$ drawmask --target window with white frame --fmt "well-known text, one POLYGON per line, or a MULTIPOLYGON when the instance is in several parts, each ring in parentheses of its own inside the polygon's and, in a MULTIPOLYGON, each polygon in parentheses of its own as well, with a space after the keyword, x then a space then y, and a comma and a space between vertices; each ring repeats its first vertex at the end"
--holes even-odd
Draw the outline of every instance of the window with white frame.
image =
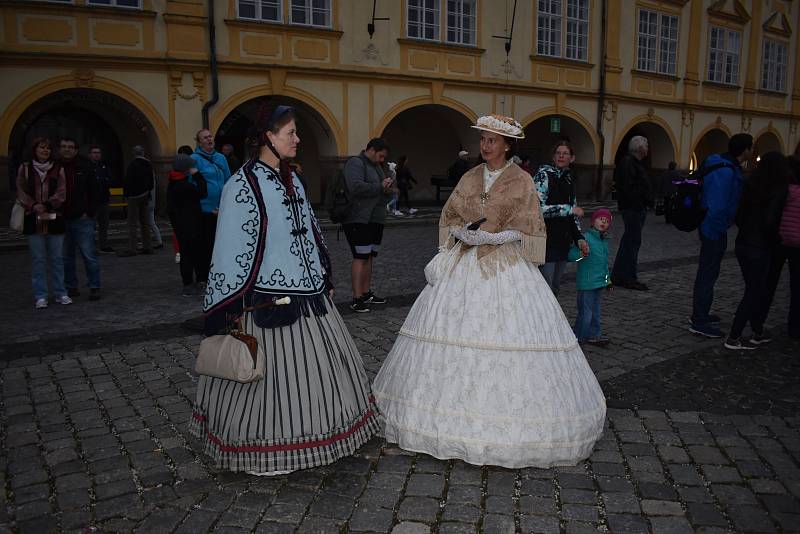
POLYGON ((238 0, 238 18, 274 22, 282 22, 282 6, 283 0, 238 0))
POLYGON ((738 84, 739 79, 741 34, 739 31, 712 26, 710 30, 709 43, 708 80, 728 84, 738 84))
POLYGON ((638 70, 653 72, 664 74, 675 75, 676 71, 678 36, 678 17, 640 8, 638 20, 637 53, 637 66, 638 70))
POLYGON ((293 24, 322 27, 331 27, 331 0, 291 0, 290 13, 290 22, 293 24))
POLYGON ((142 4, 141 0, 88 0, 87 3, 88 5, 109 6, 118 7, 133 8, 142 9, 142 4))
POLYGON ((773 91, 782 92, 786 92, 787 69, 788 51, 786 43, 765 39, 763 47, 762 64, 762 89, 773 91))
POLYGON ((440 11, 439 0, 408 0, 407 23, 407 36, 411 38, 439 41, 440 37, 440 11))
POLYGON ((476 45, 476 0, 447 0, 447 12, 446 16, 447 20, 447 42, 466 45, 476 45))
POLYGON ((589 0, 538 0, 537 31, 537 54, 583 61, 588 61, 589 7, 589 0))

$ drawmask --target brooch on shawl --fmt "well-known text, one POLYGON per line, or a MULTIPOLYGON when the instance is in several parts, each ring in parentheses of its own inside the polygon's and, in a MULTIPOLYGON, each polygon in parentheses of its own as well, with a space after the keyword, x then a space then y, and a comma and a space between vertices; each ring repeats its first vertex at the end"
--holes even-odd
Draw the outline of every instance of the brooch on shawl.
POLYGON ((484 205, 488 202, 489 198, 489 193, 485 191, 480 193, 480 201, 482 205, 484 205))

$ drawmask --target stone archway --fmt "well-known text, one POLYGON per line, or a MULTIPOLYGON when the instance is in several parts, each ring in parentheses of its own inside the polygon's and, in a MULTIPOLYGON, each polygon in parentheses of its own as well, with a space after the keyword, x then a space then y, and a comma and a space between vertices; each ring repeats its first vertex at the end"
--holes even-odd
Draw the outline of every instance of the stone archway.
POLYGON ((270 95, 251 99, 237 106, 223 119, 216 132, 216 147, 229 143, 233 145, 236 156, 243 162, 251 157, 253 149, 247 138, 251 135, 251 129, 262 104, 266 101, 269 106, 286 105, 294 107, 297 118, 297 130, 300 143, 296 160, 302 168, 303 176, 309 189, 308 193, 311 201, 316 204, 324 201, 324 193, 326 185, 339 161, 336 138, 327 121, 312 107, 301 101, 291 97, 280 95, 270 95))
POLYGON ((690 166, 691 170, 698 168, 705 160, 709 156, 713 154, 723 153, 727 151, 728 142, 731 137, 724 130, 717 128, 712 128, 703 134, 696 143, 692 152, 690 166))
POLYGON ((532 172, 535 172, 539 165, 552 163, 551 150, 555 143, 562 139, 567 139, 572 146, 575 154, 575 161, 572 167, 576 188, 576 193, 579 199, 594 198, 599 194, 596 187, 597 171, 596 147, 591 135, 582 124, 572 118, 561 115, 554 114, 540 117, 525 127, 525 139, 520 142, 518 148, 519 155, 530 155, 532 172), (551 132, 551 118, 558 118, 560 122, 558 132, 551 132))
POLYGON ((765 131, 758 136, 754 141, 754 147, 753 152, 755 158, 768 152, 775 151, 783 153, 782 143, 776 134, 771 131, 765 131))
POLYGON ((112 170, 114 179, 118 184, 121 179, 126 165, 130 160, 131 147, 142 144, 150 156, 159 156, 161 151, 159 140, 152 125, 136 106, 118 95, 96 89, 73 88, 55 91, 31 104, 19 117, 11 130, 8 149, 11 180, 15 175, 17 166, 24 160, 30 157, 29 150, 31 141, 38 136, 49 137, 57 147, 58 138, 64 136, 74 138, 80 146, 80 153, 86 155, 89 146, 96 144, 103 149, 104 157, 112 170))
POLYGON ((435 198, 435 187, 431 186, 430 177, 437 175, 446 175, 449 167, 455 161, 460 150, 467 150, 471 161, 475 162, 479 154, 479 136, 476 130, 470 128, 472 121, 461 113, 447 106, 435 104, 423 104, 402 111, 390 120, 381 135, 390 145, 390 162, 405 154, 408 159, 408 165, 418 183, 410 193, 410 198, 428 200, 435 198))

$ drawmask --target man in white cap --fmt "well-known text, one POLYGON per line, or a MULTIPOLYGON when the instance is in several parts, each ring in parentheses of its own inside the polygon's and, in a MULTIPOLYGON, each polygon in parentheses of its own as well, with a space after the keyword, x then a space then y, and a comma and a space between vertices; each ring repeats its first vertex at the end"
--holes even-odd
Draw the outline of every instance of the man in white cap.
POLYGON ((452 182, 458 182, 463 174, 472 168, 472 166, 468 160, 469 152, 465 150, 461 150, 458 154, 457 160, 452 164, 448 170, 448 179, 452 182))

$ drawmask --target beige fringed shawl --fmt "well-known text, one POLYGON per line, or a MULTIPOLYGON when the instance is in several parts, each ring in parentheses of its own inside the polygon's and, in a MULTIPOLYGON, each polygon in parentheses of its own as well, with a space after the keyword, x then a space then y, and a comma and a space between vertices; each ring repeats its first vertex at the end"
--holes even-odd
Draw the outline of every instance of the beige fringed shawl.
MULTIPOLYGON (((522 244, 522 257, 536 265, 543 264, 545 259, 546 229, 531 176, 513 162, 494 182, 488 192, 488 196, 482 204, 481 199, 484 189, 484 164, 477 166, 464 174, 443 208, 439 225, 440 231, 439 244, 449 249, 456 243, 449 228, 462 227, 483 217, 487 219, 480 228, 485 231, 493 233, 508 230, 517 230, 523 235, 522 244)), ((505 245, 480 245, 477 254, 480 260, 505 245)))

